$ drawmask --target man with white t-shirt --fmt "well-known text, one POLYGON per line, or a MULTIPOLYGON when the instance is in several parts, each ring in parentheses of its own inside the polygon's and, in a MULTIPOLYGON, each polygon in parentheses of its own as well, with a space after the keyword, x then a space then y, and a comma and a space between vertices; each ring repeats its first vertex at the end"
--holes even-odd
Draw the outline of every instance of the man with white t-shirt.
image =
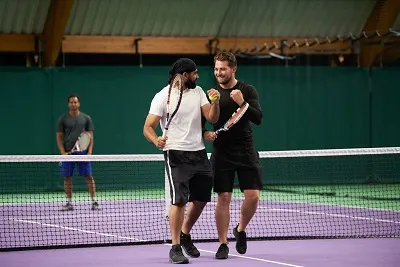
POLYGON ((208 159, 203 140, 201 116, 203 116, 211 123, 217 122, 219 115, 219 92, 214 89, 207 90, 208 95, 216 99, 210 104, 205 93, 202 88, 196 85, 196 81, 199 77, 196 64, 188 58, 179 58, 172 66, 169 72, 171 80, 176 73, 182 74, 184 81, 184 89, 180 106, 171 122, 166 139, 156 134, 155 130, 160 123, 164 130, 167 111, 166 107, 169 85, 165 86, 162 90, 155 95, 152 101, 149 113, 146 119, 143 132, 147 140, 164 151, 165 165, 170 187, 171 201, 169 216, 172 245, 169 255, 171 263, 187 263, 190 261, 182 254, 182 247, 190 257, 199 257, 200 253, 193 244, 189 232, 201 214, 207 202, 211 201, 211 194, 213 182, 211 165, 208 159), (190 201, 187 211, 186 218, 184 218, 185 206, 190 201))

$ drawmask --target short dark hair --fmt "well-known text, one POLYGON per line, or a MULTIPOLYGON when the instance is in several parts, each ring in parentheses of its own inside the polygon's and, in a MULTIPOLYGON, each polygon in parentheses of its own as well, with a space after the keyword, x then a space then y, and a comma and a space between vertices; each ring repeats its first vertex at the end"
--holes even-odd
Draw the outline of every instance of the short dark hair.
POLYGON ((68 96, 68 104, 70 100, 70 99, 75 97, 79 100, 77 101, 80 102, 80 99, 78 95, 76 94, 72 94, 68 96))
POLYGON ((237 62, 236 58, 234 54, 230 52, 222 51, 224 52, 219 52, 214 58, 214 64, 217 61, 226 61, 228 62, 228 66, 232 68, 237 66, 237 62))

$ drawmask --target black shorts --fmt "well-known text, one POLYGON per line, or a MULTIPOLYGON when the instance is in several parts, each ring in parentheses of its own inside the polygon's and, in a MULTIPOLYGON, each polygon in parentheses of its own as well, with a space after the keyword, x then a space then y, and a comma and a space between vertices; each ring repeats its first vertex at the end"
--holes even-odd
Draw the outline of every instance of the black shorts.
POLYGON ((210 202, 212 190, 213 181, 211 165, 205 150, 195 151, 186 151, 170 150, 164 152, 165 164, 168 179, 170 187, 171 203, 172 205, 177 204, 185 204, 193 201, 210 202))
POLYGON ((237 151, 229 151, 214 148, 211 158, 214 180, 214 192, 220 193, 221 192, 232 192, 234 185, 235 175, 237 173, 239 185, 241 191, 248 190, 260 190, 263 188, 262 181, 262 169, 260 165, 258 152, 252 147, 237 151))

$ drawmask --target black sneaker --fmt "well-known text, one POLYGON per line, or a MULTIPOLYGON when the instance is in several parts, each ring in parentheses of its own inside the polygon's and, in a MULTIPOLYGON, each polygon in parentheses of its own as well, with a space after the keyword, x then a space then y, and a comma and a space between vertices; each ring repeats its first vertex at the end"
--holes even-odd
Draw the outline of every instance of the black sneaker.
POLYGON ((218 259, 227 259, 228 257, 229 252, 229 248, 226 243, 222 243, 219 247, 217 253, 215 254, 215 258, 218 259))
POLYGON ((238 232, 237 227, 238 229, 238 225, 233 229, 233 233, 235 237, 236 241, 236 249, 239 254, 245 254, 247 249, 247 242, 246 235, 245 231, 238 232))
POLYGON ((92 207, 91 209, 94 210, 100 210, 100 207, 98 203, 97 202, 93 202, 92 207))
POLYGON ((180 238, 180 243, 185 252, 188 256, 196 258, 200 256, 200 252, 198 250, 194 245, 191 239, 191 238, 190 234, 186 234, 182 232, 181 231, 180 238))
POLYGON ((62 211, 72 211, 74 209, 72 204, 69 202, 67 204, 62 207, 62 211))
POLYGON ((169 260, 171 263, 178 264, 185 264, 189 263, 189 260, 183 255, 181 245, 179 244, 175 245, 172 245, 172 247, 169 253, 169 260))

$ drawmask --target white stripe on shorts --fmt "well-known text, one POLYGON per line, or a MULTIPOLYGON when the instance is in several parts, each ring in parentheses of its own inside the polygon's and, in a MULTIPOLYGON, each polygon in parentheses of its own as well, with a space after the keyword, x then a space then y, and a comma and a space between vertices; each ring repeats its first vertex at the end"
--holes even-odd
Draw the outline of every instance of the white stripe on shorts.
POLYGON ((167 175, 169 181, 170 189, 170 191, 172 187, 171 203, 174 204, 176 203, 176 195, 173 181, 172 176, 172 174, 169 160, 169 151, 167 151, 166 154, 167 155, 166 166, 168 168, 167 175))

